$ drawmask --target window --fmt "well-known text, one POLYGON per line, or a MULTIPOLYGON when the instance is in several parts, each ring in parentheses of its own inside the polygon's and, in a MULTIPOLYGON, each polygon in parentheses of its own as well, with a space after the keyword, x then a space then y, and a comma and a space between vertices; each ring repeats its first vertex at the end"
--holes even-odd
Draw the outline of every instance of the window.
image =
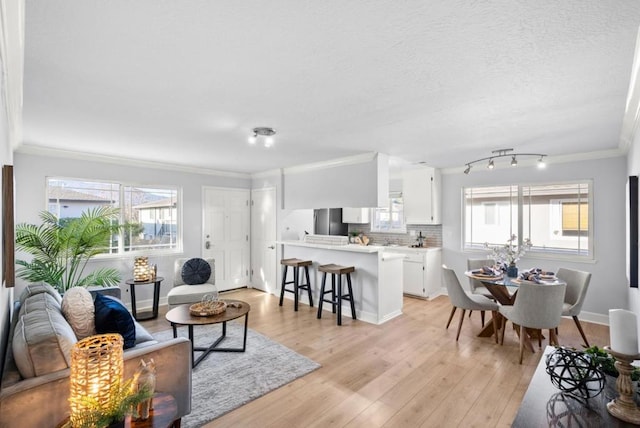
POLYGON ((121 183, 77 180, 58 178, 47 178, 47 194, 49 211, 56 215, 61 220, 79 217, 87 209, 103 205, 110 205, 120 209, 119 223, 123 225, 123 231, 117 236, 113 236, 110 247, 107 252, 111 254, 119 254, 162 250, 177 251, 182 248, 180 220, 179 191, 177 187, 137 186, 121 183))
POLYGON ((516 185, 464 188, 464 231, 463 236, 465 249, 474 249, 483 248, 485 242, 491 245, 500 245, 505 243, 511 234, 517 235, 520 243, 526 238, 530 238, 533 245, 530 253, 576 256, 587 258, 593 258, 593 238, 591 181, 583 182, 536 185, 516 185))
POLYGON ((374 232, 399 233, 406 233, 406 226, 404 222, 403 200, 402 195, 399 193, 390 195, 388 207, 382 208, 375 208, 371 211, 373 212, 371 226, 371 231, 374 232))
POLYGON ((495 225, 499 223, 499 214, 498 205, 495 203, 490 203, 488 202, 483 204, 484 206, 484 225, 495 225))

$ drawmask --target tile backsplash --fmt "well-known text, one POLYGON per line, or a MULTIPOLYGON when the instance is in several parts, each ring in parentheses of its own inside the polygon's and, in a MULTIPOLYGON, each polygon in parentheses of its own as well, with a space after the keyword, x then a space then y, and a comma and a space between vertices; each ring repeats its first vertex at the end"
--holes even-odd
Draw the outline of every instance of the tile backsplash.
POLYGON ((425 247, 442 247, 442 225, 407 225, 407 233, 403 234, 399 233, 382 233, 370 231, 370 224, 349 224, 348 229, 349 233, 356 232, 360 232, 367 236, 371 240, 370 245, 383 245, 387 244, 405 246, 416 244, 419 233, 422 232, 425 247), (415 231, 415 236, 411 236, 411 231, 415 231))

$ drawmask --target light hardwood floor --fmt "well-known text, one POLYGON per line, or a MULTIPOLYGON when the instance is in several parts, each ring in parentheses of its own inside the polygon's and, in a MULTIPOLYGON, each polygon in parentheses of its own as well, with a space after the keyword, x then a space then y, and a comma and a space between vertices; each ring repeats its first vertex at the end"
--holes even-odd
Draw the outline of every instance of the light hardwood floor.
MULTIPOLYGON (((403 315, 379 326, 343 317, 343 326, 337 327, 333 314, 325 312, 321 320, 316 319, 316 309, 302 304, 296 314, 291 300, 285 300, 283 307, 279 307, 277 297, 252 289, 243 289, 221 294, 222 298, 236 298, 250 303, 249 327, 323 365, 320 369, 218 418, 205 427, 446 427, 450 426, 479 427, 510 426, 542 353, 537 347, 535 353, 526 352, 522 367, 518 363, 518 338, 509 323, 503 346, 496 344, 493 339, 475 337, 481 328, 479 313, 466 317, 459 341, 454 341, 460 310, 447 331, 445 325, 452 306, 445 295, 431 301, 404 297, 403 315)), ((560 344, 582 349, 580 335, 571 319, 563 319, 559 332, 560 344)), ((608 327, 583 322, 583 327, 592 345, 605 346, 609 341, 608 327)), ((166 306, 157 320, 143 322, 151 332, 168 328, 164 315, 166 306)))

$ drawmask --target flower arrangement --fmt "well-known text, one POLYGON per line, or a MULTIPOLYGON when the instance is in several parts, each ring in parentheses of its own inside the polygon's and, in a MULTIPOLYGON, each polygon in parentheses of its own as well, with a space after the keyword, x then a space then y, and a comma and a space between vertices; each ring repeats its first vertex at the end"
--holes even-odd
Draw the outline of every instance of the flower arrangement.
POLYGON ((497 265, 507 265, 505 266, 513 265, 533 246, 529 238, 526 238, 523 242, 521 246, 517 246, 517 236, 513 233, 510 238, 504 245, 491 247, 488 243, 483 244, 485 248, 490 251, 490 257, 494 260, 497 265))

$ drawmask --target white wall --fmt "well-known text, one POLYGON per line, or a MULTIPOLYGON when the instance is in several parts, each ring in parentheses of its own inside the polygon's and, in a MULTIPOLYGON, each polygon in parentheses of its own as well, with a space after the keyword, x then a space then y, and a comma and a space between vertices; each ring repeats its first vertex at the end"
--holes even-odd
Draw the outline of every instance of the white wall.
MULTIPOLYGON (((176 185, 182 188, 183 226, 184 253, 159 256, 149 255, 149 262, 158 265, 158 275, 165 278, 162 284, 161 296, 166 298, 166 294, 173 285, 173 263, 176 257, 201 257, 202 215, 202 186, 211 186, 235 188, 250 188, 251 181, 249 176, 225 176, 201 174, 159 169, 138 167, 121 164, 14 153, 14 169, 16 184, 16 224, 23 222, 40 224, 38 213, 46 209, 45 180, 46 176, 58 176, 74 178, 114 180, 143 185, 176 185)), ((133 257, 129 256, 90 261, 91 269, 107 266, 117 268, 122 274, 123 280, 132 277, 133 257)), ((139 307, 144 307, 144 302, 152 298, 152 287, 136 287, 136 297, 139 307)), ((123 300, 129 303, 128 288, 123 286, 123 300)), ((17 287, 16 293, 25 285, 21 280, 17 287)))
POLYGON ((461 217, 462 188, 470 186, 516 184, 545 183, 587 179, 593 180, 595 262, 569 262, 557 260, 537 259, 525 256, 518 264, 524 267, 539 267, 554 271, 561 267, 588 271, 592 273, 591 285, 586 298, 581 318, 599 322, 608 322, 608 308, 627 308, 629 304, 625 267, 625 189, 627 176, 624 156, 602 159, 567 163, 549 164, 546 170, 540 171, 534 167, 497 169, 492 171, 483 171, 475 170, 468 174, 446 174, 442 176, 443 213, 443 262, 455 270, 463 283, 467 283, 462 274, 466 269, 466 258, 479 257, 485 252, 463 252, 461 241, 462 221, 461 217))

